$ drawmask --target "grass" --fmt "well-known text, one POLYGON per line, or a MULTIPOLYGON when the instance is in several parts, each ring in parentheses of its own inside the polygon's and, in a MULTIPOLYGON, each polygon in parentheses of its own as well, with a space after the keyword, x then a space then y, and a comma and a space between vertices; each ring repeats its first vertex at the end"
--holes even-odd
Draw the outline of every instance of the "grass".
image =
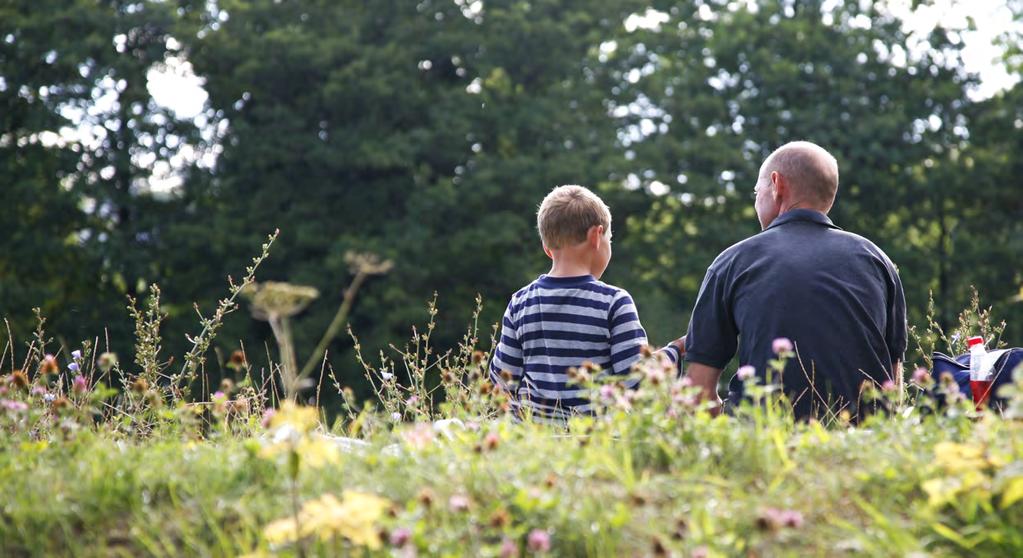
MULTIPOLYGON (((486 379, 487 354, 480 351, 475 317, 460 346, 444 351, 431 346, 432 320, 395 358, 375 365, 358 356, 379 399, 376 406, 361 406, 335 381, 344 409, 331 425, 323 411, 286 402, 289 386, 258 385, 241 352, 229 359, 240 376, 205 402, 189 398, 189 378, 205 386, 204 355, 223 315, 234 309, 230 296, 204 325, 184 370, 174 373, 159 355, 160 298, 156 289, 137 317, 136 367, 122 367, 109 355, 94 356, 91 345, 72 355, 48 355, 43 319, 18 368, 0 380, 0 554, 4 556, 555 556, 1023 556, 1023 376, 1009 390, 1007 407, 978 414, 943 383, 935 387, 919 373, 887 390, 870 389, 883 411, 854 426, 842 415, 825 422, 794 423, 782 398, 768 386, 747 385, 754 399, 734 415, 713 418, 684 381, 673 379, 659 361, 646 361, 634 371, 646 378, 638 392, 602 391, 598 382, 582 378, 602 405, 597 416, 574 419, 565 429, 517 422, 507 412, 507 400, 486 379), (456 418, 440 429, 434 420, 456 418)), ((960 321, 962 330, 990 327, 1000 336, 1005 324, 994 326, 976 301, 960 321)), ((932 327, 917 339, 929 349, 961 338, 932 327)), ((15 369, 13 342, 3 353, 15 369)))

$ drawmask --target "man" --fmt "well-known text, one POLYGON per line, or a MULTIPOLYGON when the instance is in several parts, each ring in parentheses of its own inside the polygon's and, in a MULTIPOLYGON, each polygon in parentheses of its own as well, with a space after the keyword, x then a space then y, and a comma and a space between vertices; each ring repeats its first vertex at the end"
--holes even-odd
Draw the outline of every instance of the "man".
MULTIPOLYGON (((708 269, 695 305, 686 338, 686 356, 689 378, 703 390, 704 399, 721 404, 716 388, 722 370, 736 353, 738 339, 739 365, 753 365, 758 381, 764 382, 769 372, 769 362, 791 339, 793 350, 782 375, 784 390, 793 404, 795 416, 802 419, 847 409, 854 417, 859 415, 861 386, 865 381, 879 384, 899 376, 907 341, 904 292, 895 266, 881 249, 865 238, 839 229, 827 216, 835 200, 839 179, 837 162, 826 150, 810 142, 793 142, 780 147, 763 162, 754 191, 755 207, 763 232, 725 249, 708 269)), ((743 382, 734 377, 729 384, 729 407, 742 399, 743 382)))

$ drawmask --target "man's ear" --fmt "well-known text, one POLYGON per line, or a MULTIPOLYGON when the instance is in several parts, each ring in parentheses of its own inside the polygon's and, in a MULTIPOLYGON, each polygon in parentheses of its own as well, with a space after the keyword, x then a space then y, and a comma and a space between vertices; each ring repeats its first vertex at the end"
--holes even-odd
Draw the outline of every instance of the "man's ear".
POLYGON ((776 201, 780 201, 782 198, 787 196, 789 186, 785 177, 776 171, 772 171, 771 176, 771 180, 773 188, 773 196, 776 201))

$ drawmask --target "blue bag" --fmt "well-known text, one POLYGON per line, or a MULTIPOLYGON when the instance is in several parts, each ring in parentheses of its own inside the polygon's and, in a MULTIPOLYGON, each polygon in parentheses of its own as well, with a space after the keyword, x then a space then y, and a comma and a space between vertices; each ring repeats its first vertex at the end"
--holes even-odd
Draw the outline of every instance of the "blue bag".
MULTIPOLYGON (((953 357, 936 351, 932 356, 932 376, 936 381, 940 380, 941 375, 946 372, 952 375, 958 385, 960 392, 971 398, 969 366, 971 354, 967 353, 953 357)), ((1023 348, 1012 348, 1003 350, 996 360, 994 366, 994 377, 989 401, 991 405, 1003 405, 1005 402, 1004 398, 998 396, 999 388, 1003 385, 1012 383, 1014 370, 1023 363, 1023 348)))

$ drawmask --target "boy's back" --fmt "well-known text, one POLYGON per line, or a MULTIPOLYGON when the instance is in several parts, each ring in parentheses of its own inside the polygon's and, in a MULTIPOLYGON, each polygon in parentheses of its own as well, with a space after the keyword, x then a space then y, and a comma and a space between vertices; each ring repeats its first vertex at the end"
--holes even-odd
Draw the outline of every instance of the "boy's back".
MULTIPOLYGON (((504 315, 499 342, 490 365, 491 379, 512 394, 514 407, 518 413, 528 413, 537 418, 563 422, 571 413, 588 413, 593 410, 585 389, 570 383, 568 369, 590 362, 611 375, 621 375, 627 387, 635 387, 640 379, 627 377, 633 364, 641 358, 641 349, 648 342, 632 299, 625 290, 599 281, 591 275, 560 277, 543 275, 514 294, 504 315)), ((673 346, 665 352, 673 363, 679 360, 678 349, 673 346)))

